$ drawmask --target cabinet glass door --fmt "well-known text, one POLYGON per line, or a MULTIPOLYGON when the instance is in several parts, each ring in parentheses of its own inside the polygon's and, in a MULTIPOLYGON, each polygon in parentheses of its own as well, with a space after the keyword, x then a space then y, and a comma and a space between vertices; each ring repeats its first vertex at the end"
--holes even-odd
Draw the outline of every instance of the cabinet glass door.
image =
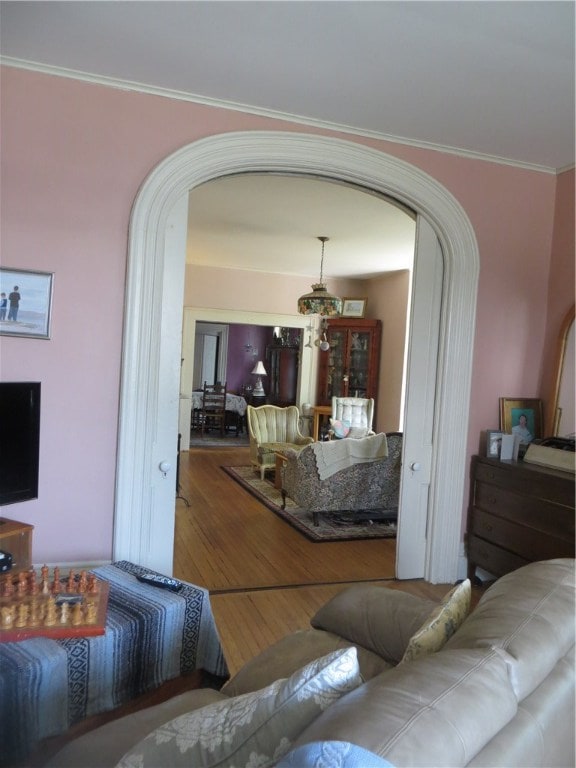
POLYGON ((352 397, 366 397, 367 391, 369 370, 370 354, 370 343, 371 337, 369 332, 357 331, 351 331, 349 339, 349 352, 348 383, 346 395, 352 397))
POLYGON ((330 329, 328 333, 328 338, 330 345, 326 383, 326 388, 327 404, 331 403, 331 398, 335 396, 341 397, 347 395, 347 352, 346 348, 347 334, 345 330, 340 330, 330 329))

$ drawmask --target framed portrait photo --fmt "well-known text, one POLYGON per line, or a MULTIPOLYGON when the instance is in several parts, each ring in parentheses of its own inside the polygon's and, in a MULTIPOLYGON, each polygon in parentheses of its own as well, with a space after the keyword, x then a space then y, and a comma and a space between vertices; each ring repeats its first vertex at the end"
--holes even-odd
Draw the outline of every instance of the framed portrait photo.
POLYGON ((502 439, 502 432, 498 430, 486 430, 486 456, 492 458, 499 458, 500 456, 502 439))
POLYGON ((1 267, 0 272, 0 335, 44 339, 50 339, 50 328, 53 282, 53 273, 14 269, 1 267))
POLYGON ((343 298, 343 306, 342 317, 359 318, 363 318, 365 315, 367 300, 366 298, 343 298))
POLYGON ((520 439, 520 445, 528 445, 533 439, 542 437, 542 428, 543 420, 542 399, 500 398, 500 428, 503 433, 518 435, 520 439))

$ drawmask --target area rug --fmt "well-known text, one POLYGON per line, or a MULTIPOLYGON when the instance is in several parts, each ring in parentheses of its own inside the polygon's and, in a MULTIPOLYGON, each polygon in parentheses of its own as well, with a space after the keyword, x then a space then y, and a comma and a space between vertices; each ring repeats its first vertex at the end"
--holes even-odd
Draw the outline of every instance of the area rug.
MULTIPOLYGON (((322 513, 319 517, 319 526, 314 526, 311 513, 298 507, 290 498, 286 498, 286 510, 281 509, 282 499, 280 490, 275 488, 271 480, 261 480, 259 475, 252 466, 225 466, 221 468, 231 477, 269 509, 296 529, 310 540, 316 542, 341 541, 357 539, 395 538, 397 530, 396 523, 366 519, 361 522, 353 521, 351 513, 322 513)), ((370 513, 364 512, 365 517, 370 513)))

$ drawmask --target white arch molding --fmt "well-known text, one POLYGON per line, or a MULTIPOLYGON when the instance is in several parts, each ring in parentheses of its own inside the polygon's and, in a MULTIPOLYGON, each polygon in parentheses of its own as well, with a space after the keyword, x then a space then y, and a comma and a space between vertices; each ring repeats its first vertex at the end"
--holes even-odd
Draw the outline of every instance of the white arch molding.
POLYGON ((163 483, 157 464, 168 456, 174 459, 177 436, 180 360, 180 343, 185 232, 178 232, 176 211, 186 210, 188 192, 204 182, 235 173, 264 172, 294 173, 347 182, 388 195, 407 205, 429 221, 438 237, 444 257, 444 268, 437 384, 435 402, 432 469, 425 578, 433 583, 453 583, 458 574, 472 358, 479 263, 476 239, 467 215, 452 195, 434 179, 412 165, 378 151, 340 139, 303 134, 255 131, 216 135, 190 144, 169 156, 153 170, 141 188, 132 211, 129 241, 120 412, 113 558, 130 560, 166 570, 166 559, 157 555, 160 536, 174 526, 174 492, 163 483), (176 340, 168 341, 167 331, 176 329, 176 340), (168 409, 170 429, 164 429, 168 409))

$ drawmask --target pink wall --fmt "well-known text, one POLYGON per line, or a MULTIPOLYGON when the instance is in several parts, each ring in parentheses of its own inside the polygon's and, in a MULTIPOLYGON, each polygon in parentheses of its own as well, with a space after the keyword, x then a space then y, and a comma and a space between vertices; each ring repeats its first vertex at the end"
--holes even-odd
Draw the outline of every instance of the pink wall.
MULTIPOLYGON (((37 269, 55 272, 52 335, 50 342, 2 337, 1 378, 40 380, 43 386, 40 499, 3 508, 2 514, 34 525, 34 561, 102 560, 111 557, 123 304, 129 217, 137 190, 151 170, 170 153, 200 138, 227 131, 276 130, 332 134, 280 121, 7 68, 2 68, 2 232, 2 265, 14 268, 37 269)), ((550 175, 383 142, 340 135, 409 161, 444 184, 463 205, 477 234, 481 263, 473 379, 473 405, 469 430, 469 453, 477 451, 480 431, 498 424, 498 396, 539 396, 543 388, 545 344, 555 333, 552 320, 546 327, 549 306, 561 310, 568 302, 554 236, 555 203, 560 211, 570 194, 569 184, 550 175)), ((237 308, 248 308, 248 294, 236 290, 237 308)), ((565 228, 556 220, 559 240, 565 228)))

